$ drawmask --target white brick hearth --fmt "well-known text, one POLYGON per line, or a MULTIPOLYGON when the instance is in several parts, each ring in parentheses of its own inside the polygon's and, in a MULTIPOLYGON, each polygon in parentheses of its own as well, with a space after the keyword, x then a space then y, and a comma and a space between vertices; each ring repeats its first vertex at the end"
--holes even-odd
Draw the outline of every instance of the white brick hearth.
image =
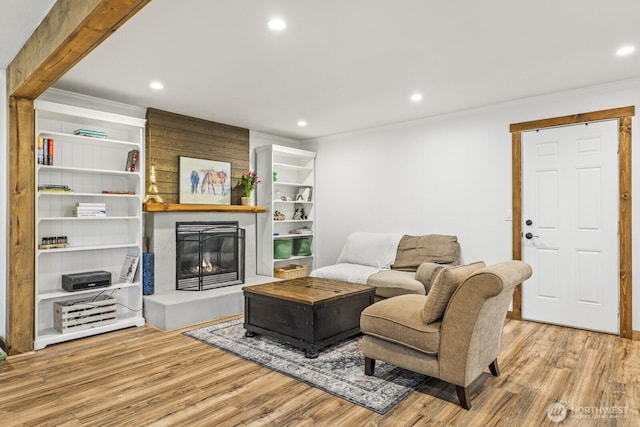
POLYGON ((277 278, 256 275, 256 215, 265 215, 265 213, 207 212, 147 212, 145 216, 145 234, 149 239, 149 252, 154 252, 154 295, 144 296, 144 316, 147 323, 165 330, 169 330, 244 312, 244 302, 241 288, 244 286, 272 282, 277 278), (187 221, 238 221, 240 227, 245 229, 245 283, 241 284, 203 291, 176 291, 176 245, 175 234, 176 222, 185 222, 187 221))

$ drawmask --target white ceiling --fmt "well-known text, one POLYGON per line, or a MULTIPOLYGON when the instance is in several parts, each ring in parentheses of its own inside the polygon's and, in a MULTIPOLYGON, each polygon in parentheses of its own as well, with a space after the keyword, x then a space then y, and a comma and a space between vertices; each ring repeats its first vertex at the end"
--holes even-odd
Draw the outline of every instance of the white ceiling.
MULTIPOLYGON (((405 0, 154 0, 62 78, 55 87, 144 107, 152 107, 287 137, 303 139, 355 130, 640 76, 640 4, 639 0, 549 0, 523 1, 505 0, 465 1, 405 0), (277 33, 270 31, 265 23, 275 15, 287 20, 287 30, 277 33), (635 44, 639 51, 628 57, 616 57, 615 50, 625 44, 635 44), (151 80, 162 80, 166 88, 158 93, 147 86, 151 80), (421 91, 425 99, 417 105, 409 101, 410 94, 421 91), (295 124, 302 118, 309 123, 304 129, 295 124)), ((1 7, 32 2, 0 0, 1 7)))
POLYGON ((0 0, 0 69, 6 69, 17 53, 45 16, 55 2, 55 0, 0 0))

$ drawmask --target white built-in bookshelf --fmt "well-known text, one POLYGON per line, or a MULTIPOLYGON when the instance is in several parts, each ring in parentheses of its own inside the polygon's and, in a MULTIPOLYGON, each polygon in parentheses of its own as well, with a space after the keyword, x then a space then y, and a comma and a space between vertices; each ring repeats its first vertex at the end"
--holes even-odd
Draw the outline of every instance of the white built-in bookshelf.
POLYGON ((267 206, 267 214, 257 216, 257 243, 258 247, 257 274, 272 276, 275 268, 284 267, 294 264, 307 266, 310 273, 314 264, 314 247, 313 243, 314 223, 314 176, 315 152, 278 145, 264 145, 256 148, 256 169, 263 182, 257 186, 257 204, 267 206), (302 239, 311 240, 311 254, 299 255, 293 250, 289 258, 277 258, 273 247, 280 241, 290 241, 294 246, 302 239), (304 217, 296 217, 296 209, 304 210, 304 217), (274 218, 276 212, 281 213, 284 217, 274 218), (304 234, 300 233, 304 229, 304 234))
POLYGON ((36 144, 35 163, 36 204, 35 233, 36 238, 35 285, 35 350, 51 344, 132 326, 143 326, 142 310, 141 261, 131 282, 119 279, 123 265, 128 255, 142 256, 142 200, 144 193, 144 148, 145 120, 141 119, 46 101, 37 100, 35 104, 36 112, 36 144), (93 271, 105 271, 111 274, 111 286, 73 291, 63 290, 62 276, 93 271), (69 327, 59 327, 60 307, 65 305, 65 312, 72 311, 68 307, 75 301, 86 310, 79 315, 80 320, 68 322, 69 327), (41 148, 46 140, 53 140, 52 162, 45 162, 41 148), (127 158, 132 150, 138 150, 137 166, 134 171, 126 170, 127 158), (115 314, 106 315, 105 300, 113 300, 115 314), (75 134, 79 128, 86 131, 75 134))

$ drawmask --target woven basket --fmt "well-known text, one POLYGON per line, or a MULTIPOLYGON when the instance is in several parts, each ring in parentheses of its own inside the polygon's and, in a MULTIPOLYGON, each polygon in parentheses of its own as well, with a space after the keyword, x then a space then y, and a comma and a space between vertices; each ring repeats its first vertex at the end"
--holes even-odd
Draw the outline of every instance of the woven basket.
POLYGON ((308 269, 307 265, 298 265, 292 264, 286 267, 274 268, 274 277, 282 279, 291 279, 303 277, 307 276, 308 269))

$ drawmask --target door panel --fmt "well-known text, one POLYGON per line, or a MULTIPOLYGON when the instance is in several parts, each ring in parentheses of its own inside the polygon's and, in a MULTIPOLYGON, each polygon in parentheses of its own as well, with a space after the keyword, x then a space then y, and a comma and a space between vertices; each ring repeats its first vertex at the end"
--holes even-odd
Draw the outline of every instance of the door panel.
POLYGON ((536 297, 548 298, 556 300, 559 298, 558 269, 558 251, 554 249, 540 248, 536 254, 537 256, 536 263, 538 267, 539 278, 537 282, 537 288, 536 297))
POLYGON ((522 133, 523 223, 523 260, 531 264, 535 272, 522 288, 522 318, 531 320, 614 333, 618 333, 619 284, 618 261, 618 168, 617 160, 618 128, 617 120, 548 129, 522 133))
POLYGON ((552 230, 557 230, 559 213, 558 210, 558 170, 547 171, 537 171, 536 174, 537 181, 535 190, 537 199, 536 208, 537 226, 539 229, 552 230))
POLYGON ((597 304, 601 303, 600 292, 600 284, 602 281, 602 253, 599 251, 577 251, 578 270, 577 291, 577 298, 579 302, 597 304))

